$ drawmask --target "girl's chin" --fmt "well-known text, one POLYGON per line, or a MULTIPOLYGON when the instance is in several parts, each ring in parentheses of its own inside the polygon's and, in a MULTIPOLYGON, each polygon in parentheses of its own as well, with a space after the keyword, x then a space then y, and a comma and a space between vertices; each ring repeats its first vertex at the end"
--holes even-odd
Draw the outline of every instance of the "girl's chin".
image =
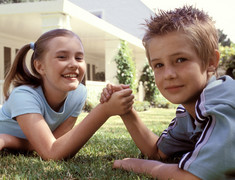
POLYGON ((77 88, 80 83, 75 83, 77 84, 72 84, 67 86, 68 90, 68 91, 72 91, 76 89, 77 89, 77 88))

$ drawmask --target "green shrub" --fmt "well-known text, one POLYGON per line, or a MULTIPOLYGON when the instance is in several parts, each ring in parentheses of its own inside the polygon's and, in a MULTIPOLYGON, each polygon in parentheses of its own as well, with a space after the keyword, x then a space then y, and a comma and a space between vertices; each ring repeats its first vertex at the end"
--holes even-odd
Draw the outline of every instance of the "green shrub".
POLYGON ((129 48, 127 42, 122 40, 121 42, 121 46, 116 57, 115 56, 115 61, 117 65, 117 73, 116 77, 118 80, 120 84, 128 84, 133 91, 135 93, 137 85, 136 84, 136 70, 134 62, 132 58, 131 50, 129 48))
POLYGON ((147 101, 139 102, 141 101, 135 101, 134 105, 134 109, 139 112, 149 110, 150 108, 150 103, 147 101))
POLYGON ((88 100, 87 99, 83 108, 83 111, 88 112, 89 112, 96 106, 90 101, 88 100))
POLYGON ((139 81, 143 83, 144 88, 145 92, 145 96, 144 99, 145 101, 149 101, 151 104, 155 102, 156 97, 159 93, 157 88, 155 84, 154 74, 151 67, 150 68, 149 64, 146 64, 143 69, 142 72, 142 74, 139 81))

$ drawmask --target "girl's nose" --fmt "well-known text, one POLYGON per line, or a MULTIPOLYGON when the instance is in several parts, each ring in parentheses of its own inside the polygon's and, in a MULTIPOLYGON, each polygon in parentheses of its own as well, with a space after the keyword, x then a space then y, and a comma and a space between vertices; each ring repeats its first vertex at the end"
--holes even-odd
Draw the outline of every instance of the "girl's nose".
POLYGON ((68 67, 71 68, 77 68, 79 65, 78 61, 74 58, 71 58, 69 62, 69 63, 68 67))

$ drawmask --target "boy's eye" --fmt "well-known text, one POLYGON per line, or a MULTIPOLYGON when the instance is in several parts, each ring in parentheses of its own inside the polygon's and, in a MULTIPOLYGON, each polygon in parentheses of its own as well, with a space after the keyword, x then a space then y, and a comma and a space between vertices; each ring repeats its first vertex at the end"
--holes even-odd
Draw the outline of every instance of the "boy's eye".
POLYGON ((154 65, 154 68, 160 68, 164 65, 162 63, 158 63, 154 65))
POLYGON ((186 58, 178 58, 177 61, 177 63, 181 63, 187 60, 186 58))

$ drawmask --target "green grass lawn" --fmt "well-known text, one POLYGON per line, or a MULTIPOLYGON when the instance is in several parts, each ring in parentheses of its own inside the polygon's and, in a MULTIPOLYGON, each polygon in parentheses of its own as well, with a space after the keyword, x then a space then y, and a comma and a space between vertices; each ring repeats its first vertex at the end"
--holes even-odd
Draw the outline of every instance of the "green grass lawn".
MULTIPOLYGON (((109 119, 95 134, 81 150, 73 158, 66 161, 44 161, 35 153, 26 154, 12 153, 5 150, 0 152, 0 180, 5 179, 109 179, 151 179, 150 177, 120 170, 112 170, 112 164, 115 159, 122 159, 126 157, 140 157, 141 153, 135 145, 121 120, 119 116, 114 116, 109 119)), ((159 135, 168 125, 171 120, 175 115, 175 109, 150 109, 149 111, 141 112, 139 114, 146 125, 155 133, 159 135)), ((82 113, 78 119, 78 123, 88 114, 82 113)), ((77 139, 80 137, 75 137, 73 138, 77 139)))

